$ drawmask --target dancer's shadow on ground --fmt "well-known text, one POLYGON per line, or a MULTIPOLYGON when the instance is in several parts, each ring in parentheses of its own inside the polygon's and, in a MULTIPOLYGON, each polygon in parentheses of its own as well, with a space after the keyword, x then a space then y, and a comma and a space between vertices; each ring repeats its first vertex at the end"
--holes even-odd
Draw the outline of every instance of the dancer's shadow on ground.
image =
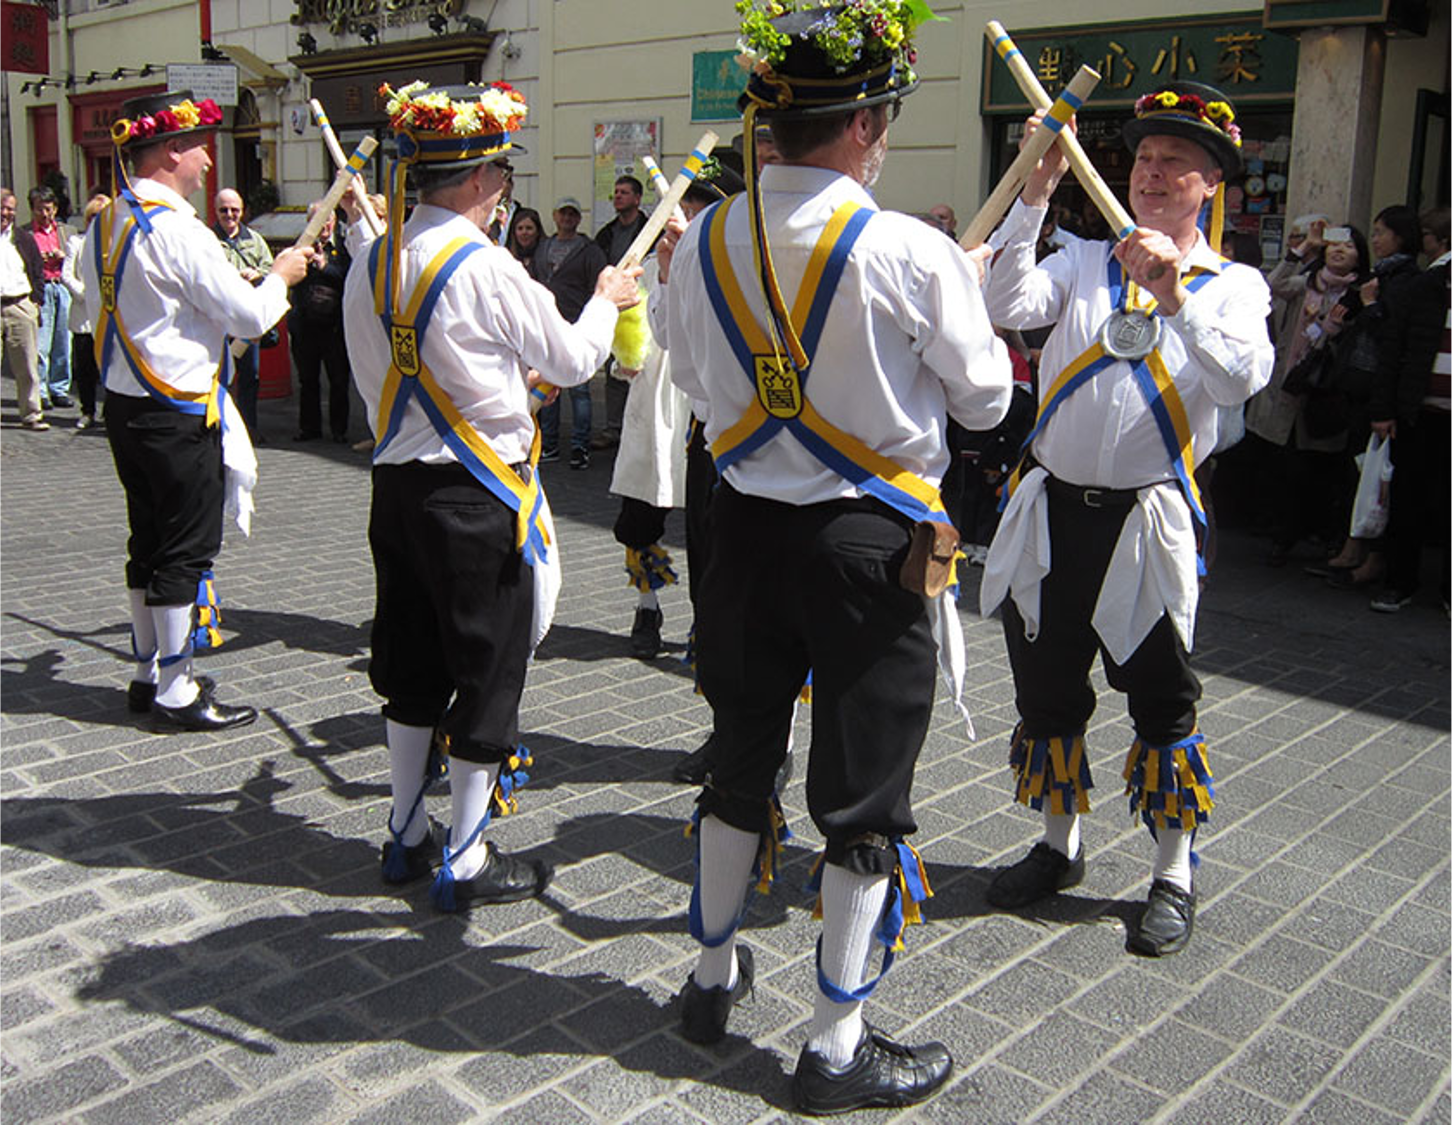
POLYGON ((475 945, 463 940, 471 924, 467 916, 443 916, 421 923, 415 914, 332 910, 249 920, 183 943, 122 949, 102 958, 94 978, 77 990, 80 1001, 118 1001, 136 1012, 162 1016, 197 1032, 198 1050, 206 1050, 204 1035, 254 1055, 278 1054, 275 1042, 337 1045, 399 1040, 434 1051, 495 1052, 529 1063, 548 1055, 612 1057, 623 1069, 651 1074, 667 1081, 687 1079, 758 1096, 764 1090, 776 1109, 789 1104, 781 1062, 775 1054, 735 1034, 705 1052, 689 1046, 673 1032, 679 1016, 670 997, 593 972, 576 976, 541 972, 509 962, 534 951, 533 947, 475 945), (264 1033, 255 1038, 237 1025, 264 1033))
MULTIPOLYGON (((556 622, 539 646, 535 655, 536 660, 565 659, 577 662, 591 662, 605 660, 633 659, 629 633, 616 634, 600 629, 560 624, 556 622)), ((687 647, 681 642, 664 642, 659 655, 651 661, 638 661, 642 666, 694 680, 694 670, 681 659, 687 647)))

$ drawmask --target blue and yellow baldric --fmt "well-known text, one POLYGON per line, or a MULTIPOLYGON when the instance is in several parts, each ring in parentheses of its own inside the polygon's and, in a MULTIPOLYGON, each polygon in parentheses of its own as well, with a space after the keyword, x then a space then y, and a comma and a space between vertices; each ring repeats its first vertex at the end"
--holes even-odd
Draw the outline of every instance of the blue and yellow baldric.
POLYGON ((369 255, 369 269, 378 311, 390 343, 391 361, 384 380, 374 431, 380 435, 374 453, 375 461, 396 436, 411 401, 417 404, 460 463, 484 486, 516 514, 516 547, 532 565, 547 558, 549 542, 540 520, 544 500, 536 469, 540 450, 540 434, 536 427, 529 458, 531 468, 527 482, 501 458, 462 414, 439 385, 423 358, 422 348, 433 311, 450 275, 473 253, 485 248, 486 243, 459 237, 444 246, 423 271, 406 303, 396 300, 393 270, 380 269, 386 242, 393 242, 397 227, 391 224, 387 236, 374 242, 369 255))
POLYGON ((220 396, 226 392, 230 381, 230 354, 225 345, 210 388, 205 392, 185 392, 173 387, 158 375, 132 339, 121 316, 118 301, 119 290, 138 234, 150 234, 152 216, 173 209, 165 203, 138 200, 127 186, 119 201, 113 201, 98 215, 99 235, 94 240, 94 258, 100 287, 101 309, 94 332, 94 344, 97 363, 104 378, 117 345, 138 382, 151 398, 185 414, 205 416, 208 427, 217 425, 221 418, 220 396), (128 211, 118 237, 116 233, 117 209, 124 202, 128 211))
MULTIPOLYGON (((1203 535, 1206 521, 1202 500, 1194 475, 1193 434, 1184 404, 1158 347, 1140 360, 1127 360, 1136 384, 1149 407, 1179 485, 1184 494, 1198 529, 1203 535)), ((1109 353, 1098 339, 1060 372, 1041 402, 1034 427, 1021 446, 1019 463, 1009 476, 1004 503, 1021 481, 1028 452, 1060 406, 1075 392, 1102 371, 1122 361, 1109 353)), ((1110 254, 1108 265, 1108 287, 1112 307, 1136 307, 1154 317, 1163 316, 1152 299, 1147 306, 1137 304, 1134 282, 1125 283, 1119 261, 1110 254)), ((1181 280, 1187 291, 1194 294, 1220 274, 1216 269, 1193 266, 1181 280)))
POLYGON ((785 347, 767 334, 749 308, 727 252, 725 230, 729 210, 739 196, 712 207, 701 240, 701 262, 709 299, 738 363, 756 388, 757 397, 741 418, 717 437, 710 450, 721 473, 786 429, 829 469, 910 519, 950 522, 937 489, 825 419, 813 406, 806 393, 806 372, 814 356, 836 288, 855 242, 876 211, 853 202, 843 203, 834 213, 815 246, 783 332, 790 342, 785 347))

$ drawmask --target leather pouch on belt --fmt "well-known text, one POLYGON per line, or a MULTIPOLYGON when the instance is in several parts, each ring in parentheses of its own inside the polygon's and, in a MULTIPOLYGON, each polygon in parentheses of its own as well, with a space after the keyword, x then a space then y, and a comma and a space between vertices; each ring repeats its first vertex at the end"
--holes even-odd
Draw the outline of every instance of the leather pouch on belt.
POLYGON ((910 548, 899 573, 899 582, 905 589, 934 598, 948 587, 952 571, 952 566, 960 541, 959 531, 949 523, 927 520, 914 524, 910 548))

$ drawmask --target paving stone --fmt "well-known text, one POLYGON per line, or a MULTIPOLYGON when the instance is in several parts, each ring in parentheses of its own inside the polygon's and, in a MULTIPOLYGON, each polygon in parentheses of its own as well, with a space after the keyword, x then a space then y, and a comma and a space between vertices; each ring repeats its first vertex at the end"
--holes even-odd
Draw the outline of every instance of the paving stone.
POLYGON ((1286 993, 1293 992, 1318 973, 1332 958, 1327 951, 1276 933, 1238 959, 1232 966, 1235 972, 1249 980, 1286 993))
POLYGON ((1161 1096, 1107 1071, 1089 1078, 1035 1119, 1044 1125, 1101 1122, 1106 1124, 1149 1120, 1163 1101, 1161 1096))
POLYGON ((1065 1012, 1052 1012, 1034 1027, 1028 1034, 1011 1045, 998 1058, 998 1062, 1011 1067, 1049 1088, 1063 1088, 1078 1075, 1098 1065, 1111 1053, 1116 1040, 1115 1036, 1065 1012))
MULTIPOLYGON (((350 1125, 400 1125, 405 1122, 421 1125, 443 1125, 472 1120, 475 1110, 435 1082, 427 1082, 400 1093, 348 1119, 350 1125)), ((557 1118, 543 1117, 538 1120, 551 1121, 557 1118)))
POLYGON ((1320 1125, 1393 1125, 1405 1119, 1380 1110, 1331 1088, 1317 1096, 1298 1116, 1298 1120, 1320 1125))
POLYGON ((1243 1047, 1224 1067, 1223 1076, 1264 1096, 1289 1104, 1297 1103, 1314 1089, 1340 1058, 1340 1051, 1273 1027, 1262 1032, 1243 1047))
POLYGON ((909 1119, 947 1124, 969 1121, 1007 1125, 1029 1119, 1034 1110, 1048 1100, 1050 1089, 1014 1072, 992 1064, 976 1068, 961 1078, 955 1078, 950 1086, 932 1099, 910 1111, 909 1119))
POLYGON ((1428 963, 1425 957, 1376 941, 1370 941, 1353 950, 1338 965, 1331 975, 1337 980, 1379 996, 1393 998, 1400 995, 1425 969, 1428 963))
POLYGON ((1175 1107, 1170 1118, 1177 1125, 1223 1125, 1227 1122, 1234 1122, 1238 1125, 1274 1125, 1284 1120, 1285 1110, 1274 1102, 1261 1098, 1227 1082, 1214 1080, 1206 1087, 1200 1088, 1184 1102, 1175 1107))
POLYGON ((327 1122, 339 1120, 348 1110, 339 1091, 332 1083, 321 1077, 311 1077, 281 1088, 266 1096, 245 1103, 227 1118, 227 1125, 288 1125, 312 1121, 327 1122))
POLYGON ((204 1061, 127 1092, 85 1113, 84 1120, 89 1123, 126 1125, 139 1121, 156 1121, 175 1120, 236 1097, 242 1091, 211 1061, 204 1061))
POLYGON ((0 1096, 0 1114, 12 1125, 40 1120, 71 1112, 77 1108, 125 1085, 125 1078, 101 1056, 89 1056, 30 1078, 7 1081, 0 1096))
POLYGON ((1288 1028, 1338 1047, 1346 1048, 1352 1046, 1362 1034, 1382 1013, 1385 1005, 1378 998, 1329 980, 1318 983, 1296 1000, 1279 1018, 1279 1022, 1288 1028))
POLYGON ((1432 1077, 1430 1072, 1436 1066, 1429 1057, 1419 1057, 1401 1044, 1379 1037, 1365 1044, 1335 1078, 1335 1087, 1408 1119, 1427 1097, 1445 1085, 1445 1077, 1432 1077))

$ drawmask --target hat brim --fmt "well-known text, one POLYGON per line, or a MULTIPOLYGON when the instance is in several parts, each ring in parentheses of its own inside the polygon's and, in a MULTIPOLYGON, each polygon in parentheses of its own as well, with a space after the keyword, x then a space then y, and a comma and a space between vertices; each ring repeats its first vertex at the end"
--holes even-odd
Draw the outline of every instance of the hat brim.
MULTIPOLYGON (((861 97, 827 104, 802 107, 794 106, 779 108, 758 107, 757 120, 763 122, 804 119, 840 114, 874 106, 907 97, 916 90, 919 84, 915 76, 906 84, 861 97)), ((753 100, 744 92, 738 98, 738 109, 743 113, 753 100)))
POLYGON ((1228 136, 1213 126, 1165 115, 1131 119, 1123 125, 1121 132, 1127 147, 1133 153, 1145 137, 1153 135, 1168 135, 1190 140, 1208 152, 1220 167, 1224 180, 1228 183, 1237 179, 1244 173, 1244 161, 1240 150, 1228 136))

